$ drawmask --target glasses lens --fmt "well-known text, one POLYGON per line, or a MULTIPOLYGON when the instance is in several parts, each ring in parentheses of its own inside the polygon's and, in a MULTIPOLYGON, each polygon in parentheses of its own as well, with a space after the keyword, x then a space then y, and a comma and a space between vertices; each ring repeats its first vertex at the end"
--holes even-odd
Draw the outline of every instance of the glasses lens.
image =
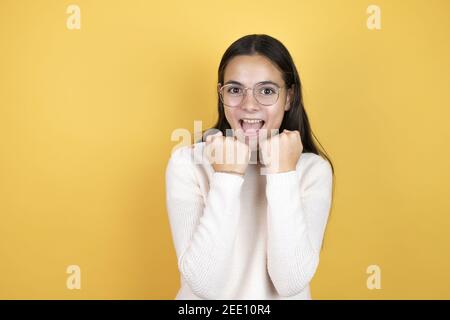
POLYGON ((279 88, 277 86, 270 84, 260 84, 262 85, 257 85, 254 89, 255 98, 260 104, 268 106, 276 103, 278 99, 279 92, 279 88))
POLYGON ((240 105, 243 99, 244 95, 244 88, 241 86, 233 84, 229 85, 226 85, 222 88, 221 95, 222 102, 227 106, 232 107, 236 107, 240 105))

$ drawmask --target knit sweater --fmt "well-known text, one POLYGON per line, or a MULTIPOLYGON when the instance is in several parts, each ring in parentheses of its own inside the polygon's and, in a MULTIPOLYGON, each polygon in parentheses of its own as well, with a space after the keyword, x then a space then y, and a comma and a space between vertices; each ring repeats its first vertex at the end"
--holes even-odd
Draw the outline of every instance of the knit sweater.
POLYGON ((180 274, 180 289, 174 299, 311 299, 310 284, 318 266, 321 247, 331 205, 332 191, 332 173, 330 164, 322 157, 313 153, 302 153, 294 171, 278 173, 262 174, 255 164, 249 164, 244 176, 228 173, 216 172, 203 155, 204 141, 190 146, 183 146, 173 151, 166 168, 166 202, 171 231, 180 274))

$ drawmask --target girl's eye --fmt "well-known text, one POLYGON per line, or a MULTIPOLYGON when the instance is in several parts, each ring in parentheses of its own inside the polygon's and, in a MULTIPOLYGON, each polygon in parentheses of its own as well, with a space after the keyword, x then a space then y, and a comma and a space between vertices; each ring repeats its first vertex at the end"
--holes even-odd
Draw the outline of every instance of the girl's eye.
POLYGON ((234 94, 240 94, 241 92, 241 88, 239 87, 230 87, 227 89, 227 93, 234 94))
POLYGON ((261 93, 259 94, 265 95, 269 95, 276 94, 276 90, 274 88, 268 87, 264 87, 262 88, 261 88, 259 92, 261 93))

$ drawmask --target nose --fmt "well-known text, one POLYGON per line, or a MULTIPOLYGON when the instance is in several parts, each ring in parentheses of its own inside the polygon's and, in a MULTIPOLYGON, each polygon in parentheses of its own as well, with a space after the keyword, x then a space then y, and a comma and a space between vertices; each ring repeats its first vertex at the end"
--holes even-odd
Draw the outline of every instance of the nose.
POLYGON ((245 89, 245 94, 241 103, 241 107, 242 109, 250 112, 253 111, 257 111, 260 109, 260 105, 259 104, 256 100, 253 94, 253 90, 252 88, 249 88, 245 89))

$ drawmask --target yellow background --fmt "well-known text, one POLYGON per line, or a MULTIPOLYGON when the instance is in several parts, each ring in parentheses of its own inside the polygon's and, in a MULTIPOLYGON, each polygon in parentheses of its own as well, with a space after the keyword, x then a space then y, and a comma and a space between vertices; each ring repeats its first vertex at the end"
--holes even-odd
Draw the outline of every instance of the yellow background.
POLYGON ((293 55, 303 81, 306 107, 314 132, 331 157, 336 169, 335 197, 319 268, 312 283, 312 296, 317 299, 339 299, 450 298, 450 153, 448 148, 450 109, 450 4, 449 0, 415 1, 385 0, 275 1, 45 1, 1 0, 0 8, 0 299, 98 299, 172 299, 178 290, 179 278, 165 204, 164 171, 171 150, 177 143, 169 138, 175 128, 193 129, 193 120, 203 120, 203 129, 212 126, 216 118, 216 85, 218 64, 226 48, 236 39, 250 33, 266 33, 282 41, 293 55), (81 267, 81 290, 68 290, 66 268, 73 263, 81 267), (371 3, 381 7, 381 30, 368 30, 366 9, 371 3), (66 29, 68 4, 77 4, 81 10, 81 30, 66 29), (368 290, 366 268, 373 263, 381 268, 381 290, 368 290))

